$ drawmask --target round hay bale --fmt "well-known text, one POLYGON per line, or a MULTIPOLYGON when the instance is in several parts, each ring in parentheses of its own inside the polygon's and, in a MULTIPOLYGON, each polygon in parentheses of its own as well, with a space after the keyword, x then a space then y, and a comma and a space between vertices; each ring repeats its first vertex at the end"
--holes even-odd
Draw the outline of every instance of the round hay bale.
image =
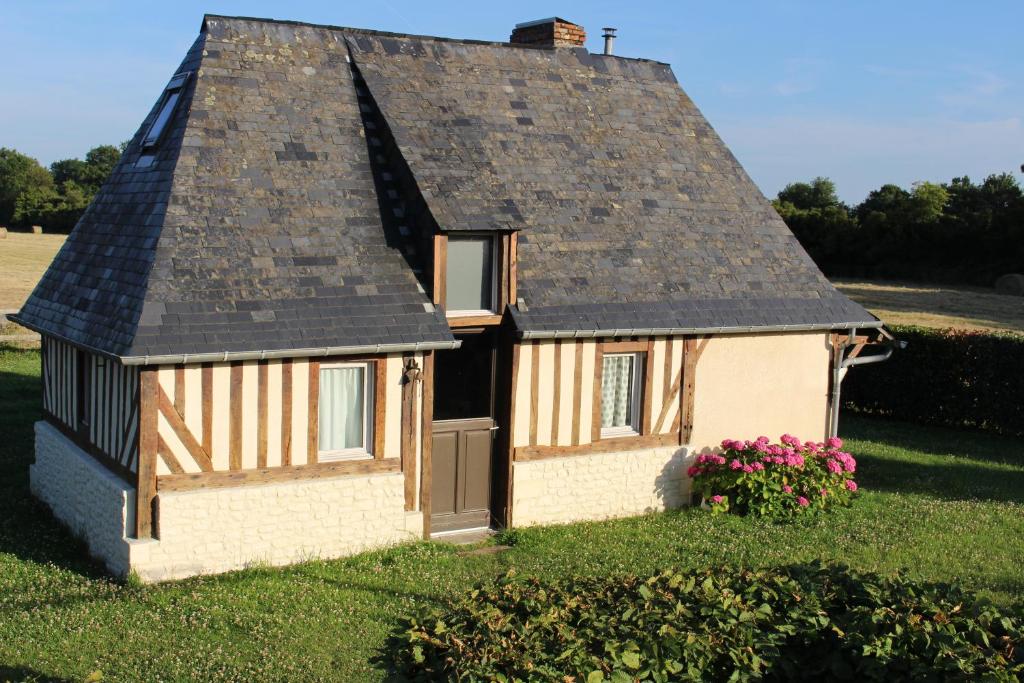
POLYGON ((32 234, 43 234, 43 229, 42 227, 37 225, 33 225, 32 227, 31 225, 31 230, 32 234))
POLYGON ((998 278, 995 284, 995 290, 999 293, 1017 296, 1024 296, 1024 274, 1012 273, 1014 274, 1006 274, 998 278))

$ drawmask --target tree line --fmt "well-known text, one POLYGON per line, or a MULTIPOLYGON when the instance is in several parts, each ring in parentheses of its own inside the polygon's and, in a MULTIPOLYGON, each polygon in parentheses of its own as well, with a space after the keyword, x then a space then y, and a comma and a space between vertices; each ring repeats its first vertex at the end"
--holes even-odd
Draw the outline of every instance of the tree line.
POLYGON ((56 161, 46 168, 35 159, 12 149, 0 148, 0 226, 20 226, 41 225, 46 232, 70 232, 115 166, 125 145, 101 145, 89 150, 84 159, 73 158, 56 161))
POLYGON ((789 184, 776 196, 773 205, 820 268, 829 276, 902 279, 992 286, 997 277, 1009 273, 1024 273, 1024 192, 1013 174, 992 174, 977 184, 966 176, 954 178, 948 183, 918 182, 908 189, 889 183, 869 193, 861 203, 851 207, 838 200, 834 183, 827 178, 789 184))

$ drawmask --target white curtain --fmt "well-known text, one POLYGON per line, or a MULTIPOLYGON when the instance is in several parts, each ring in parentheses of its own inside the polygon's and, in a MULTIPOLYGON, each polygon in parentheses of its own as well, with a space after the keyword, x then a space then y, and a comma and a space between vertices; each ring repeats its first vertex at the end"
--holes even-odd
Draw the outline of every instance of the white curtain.
POLYGON ((631 355, 619 355, 603 357, 602 385, 601 428, 609 428, 630 426, 631 420, 632 387, 633 367, 635 357, 631 355))
POLYGON ((365 367, 344 367, 342 368, 328 368, 320 370, 319 405, 319 451, 334 451, 364 447, 364 431, 365 427, 364 408, 365 367))

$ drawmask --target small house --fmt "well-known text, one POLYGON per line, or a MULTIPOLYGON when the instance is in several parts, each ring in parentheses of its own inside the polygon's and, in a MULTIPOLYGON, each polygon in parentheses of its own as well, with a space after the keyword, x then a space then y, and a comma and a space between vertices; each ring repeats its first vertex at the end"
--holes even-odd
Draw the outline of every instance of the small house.
POLYGON ((860 354, 867 344, 888 342, 880 321, 829 284, 663 63, 587 51, 584 29, 559 17, 518 25, 507 43, 415 36, 275 20, 205 16, 198 38, 164 88, 116 167, 15 320, 42 335, 43 418, 37 425, 31 488, 113 573, 155 580, 349 554, 373 547, 470 530, 634 515, 689 504, 688 458, 729 438, 786 433, 819 440, 835 428, 839 384, 848 365, 885 354, 860 354))

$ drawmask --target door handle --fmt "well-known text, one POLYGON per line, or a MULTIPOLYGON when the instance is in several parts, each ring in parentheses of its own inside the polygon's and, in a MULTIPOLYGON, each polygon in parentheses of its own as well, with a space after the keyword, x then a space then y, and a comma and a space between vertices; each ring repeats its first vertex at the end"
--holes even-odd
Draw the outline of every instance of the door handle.
POLYGON ((499 426, 493 426, 489 428, 488 431, 497 431, 499 428, 499 426))

